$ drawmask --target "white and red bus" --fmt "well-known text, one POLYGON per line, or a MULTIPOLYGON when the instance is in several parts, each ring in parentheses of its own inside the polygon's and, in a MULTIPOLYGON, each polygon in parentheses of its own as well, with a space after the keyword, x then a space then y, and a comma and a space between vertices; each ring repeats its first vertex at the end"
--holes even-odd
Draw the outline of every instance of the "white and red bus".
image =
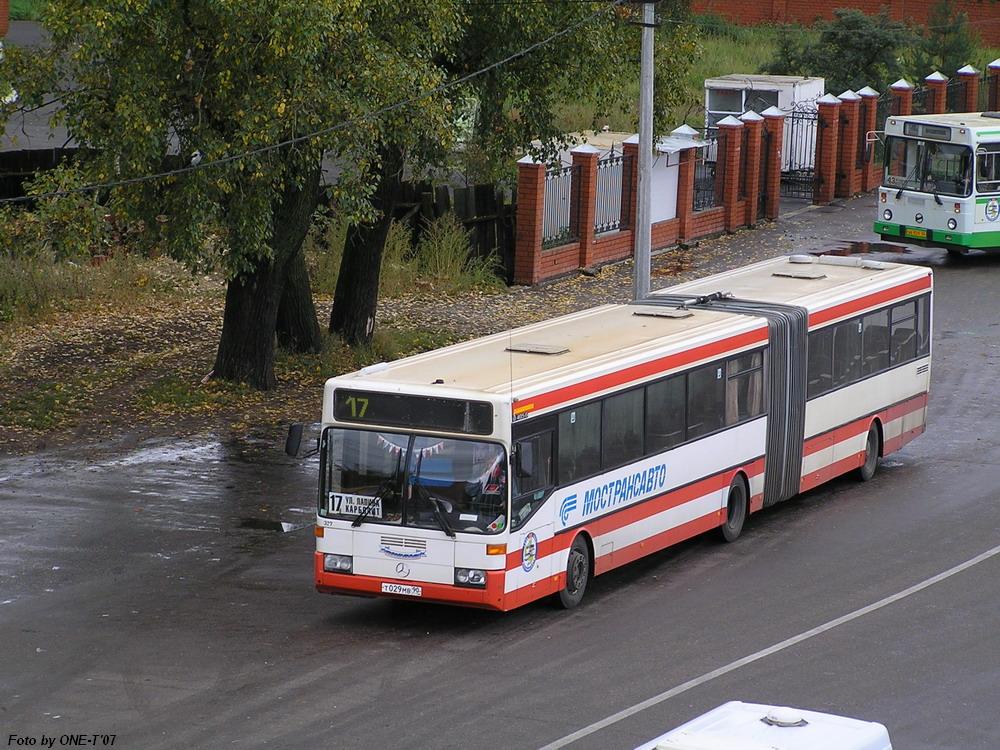
POLYGON ((506 610, 555 594, 567 608, 580 602, 590 578, 700 533, 716 530, 728 541, 738 538, 748 515, 851 470, 870 480, 881 459, 924 431, 929 380, 932 275, 929 269, 848 257, 793 256, 775 259, 657 292, 640 304, 608 305, 329 379, 324 392, 320 490, 314 563, 316 587, 320 592, 410 598, 506 610))

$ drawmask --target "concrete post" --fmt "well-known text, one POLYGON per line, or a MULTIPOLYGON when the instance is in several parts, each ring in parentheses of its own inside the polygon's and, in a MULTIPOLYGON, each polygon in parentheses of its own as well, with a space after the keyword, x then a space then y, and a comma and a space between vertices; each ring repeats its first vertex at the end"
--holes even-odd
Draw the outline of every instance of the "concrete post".
POLYGON ((927 108, 927 114, 941 114, 945 113, 947 104, 947 93, 948 77, 943 75, 939 71, 935 71, 924 79, 925 84, 930 91, 930 101, 927 108))
MULTIPOLYGON (((879 92, 867 86, 857 92, 862 99, 862 113, 859 119, 859 137, 867 139, 867 133, 884 130, 884 123, 879 123, 877 119, 877 107, 879 92)), ((861 172, 861 190, 865 192, 872 190, 879 184, 878 170, 880 165, 876 164, 875 153, 875 144, 866 142, 864 163, 861 172)))
POLYGON ((906 116, 912 114, 912 103, 913 85, 902 78, 890 85, 890 91, 893 101, 893 105, 891 109, 891 114, 898 116, 906 116))
POLYGON ((815 158, 815 183, 813 203, 819 205, 831 204, 836 195, 838 145, 840 130, 840 116, 841 100, 829 93, 817 100, 818 111, 815 158))
POLYGON ((761 159, 762 137, 764 117, 751 110, 740 116, 747 133, 746 145, 748 150, 744 160, 746 165, 745 186, 745 209, 743 219, 743 223, 750 227, 757 223, 762 186, 761 181, 761 159))
POLYGON ((589 268, 594 264, 593 247, 595 232, 596 201, 597 197, 597 165, 600 151, 587 143, 574 148, 571 152, 573 166, 579 168, 574 176, 574 182, 571 188, 571 226, 576 227, 579 240, 579 268, 589 268))
POLYGON ((776 220, 780 212, 780 191, 785 113, 776 107, 771 107, 761 113, 764 118, 764 128, 768 135, 768 155, 766 167, 766 178, 764 182, 765 198, 765 217, 772 220, 776 220))
POLYGON ((860 127, 859 123, 861 98, 854 90, 848 90, 837 96, 841 101, 840 114, 839 149, 839 162, 837 167, 836 196, 848 198, 861 190, 861 172, 858 162, 858 143, 860 127))
POLYGON ((533 285, 541 279, 541 260, 545 182, 546 168, 545 163, 536 163, 529 155, 518 161, 518 174, 514 281, 518 284, 533 285))

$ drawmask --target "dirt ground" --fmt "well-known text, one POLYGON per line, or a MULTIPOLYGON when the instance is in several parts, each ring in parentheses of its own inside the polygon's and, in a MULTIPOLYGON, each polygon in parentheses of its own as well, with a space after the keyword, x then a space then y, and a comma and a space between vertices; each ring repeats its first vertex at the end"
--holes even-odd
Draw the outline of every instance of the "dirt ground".
MULTIPOLYGON (((221 284, 192 293, 163 296, 136 306, 97 302, 85 310, 59 313, 33 325, 0 333, 0 453, 28 453, 78 441, 93 449, 123 447, 153 437, 191 435, 196 433, 281 435, 289 422, 318 420, 323 383, 327 377, 355 368, 351 353, 345 349, 316 357, 277 356, 278 387, 266 393, 209 379, 222 320, 223 297, 221 284)), ((628 301, 632 286, 632 264, 627 262, 601 268, 595 275, 576 274, 545 285, 451 295, 422 291, 416 296, 380 300, 379 327, 407 332, 430 332, 424 347, 483 335, 603 303, 628 301)), ((832 236, 854 236, 865 231, 862 220, 870 210, 870 198, 862 197, 846 204, 814 210, 801 210, 776 222, 661 252, 653 257, 652 288, 658 288, 826 241, 832 236)), ((321 323, 329 313, 330 299, 316 299, 321 323)))

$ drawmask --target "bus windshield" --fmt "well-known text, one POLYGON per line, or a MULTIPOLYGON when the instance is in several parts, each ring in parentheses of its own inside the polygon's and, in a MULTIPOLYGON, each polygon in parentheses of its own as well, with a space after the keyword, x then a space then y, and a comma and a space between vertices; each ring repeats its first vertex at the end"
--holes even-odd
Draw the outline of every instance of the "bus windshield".
POLYGON ((506 452, 501 445, 489 442, 330 427, 323 432, 320 515, 354 521, 361 517, 366 522, 486 534, 499 533, 507 527, 507 471, 506 452))
POLYGON ((971 149, 967 146, 910 138, 890 137, 886 148, 886 165, 883 184, 890 187, 949 196, 968 196, 971 192, 971 149))

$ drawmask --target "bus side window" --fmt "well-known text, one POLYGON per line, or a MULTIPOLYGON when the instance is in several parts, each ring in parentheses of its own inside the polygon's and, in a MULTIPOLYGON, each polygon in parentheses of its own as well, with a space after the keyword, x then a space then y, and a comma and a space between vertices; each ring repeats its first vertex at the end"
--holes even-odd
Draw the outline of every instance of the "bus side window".
POLYGON ((854 319, 836 324, 833 328, 833 387, 837 388, 854 382, 860 379, 862 370, 862 324, 860 319, 854 319))
POLYGON ((863 359, 862 372, 864 376, 875 374, 888 368, 890 343, 889 330, 889 311, 886 309, 864 315, 863 320, 863 359))
POLYGON ((726 406, 726 425, 733 425, 760 415, 763 411, 763 354, 759 351, 731 358, 727 363, 726 406))
POLYGON ((511 527, 515 529, 520 527, 545 498, 547 491, 554 485, 553 458, 553 446, 554 432, 550 430, 545 432, 517 441, 514 448, 516 457, 513 465, 511 523, 511 527))
POLYGON ((725 426, 725 362, 717 362, 694 370, 688 373, 688 398, 687 402, 688 426, 688 439, 713 432, 725 426))
POLYGON ((928 356, 930 348, 930 296, 922 296, 917 301, 917 357, 928 356))
POLYGON ((976 192, 1000 192, 1000 143, 987 143, 979 145, 976 151, 976 192))
POLYGON ((891 348, 890 357, 892 365, 901 364, 916 358, 916 302, 912 300, 895 306, 891 310, 890 324, 891 328, 891 348))
POLYGON ((637 459, 643 455, 643 434, 644 390, 640 388, 628 392, 605 398, 603 404, 602 435, 602 464, 604 468, 612 468, 637 459))
POLYGON ((671 448, 685 441, 686 437, 686 375, 682 373, 650 385, 646 389, 646 441, 647 453, 654 453, 671 448))
POLYGON ((595 474, 600 470, 601 456, 600 446, 601 438, 601 404, 596 402, 568 410, 559 414, 558 431, 558 472, 560 484, 567 484, 581 478, 595 474))
POLYGON ((807 344, 808 353, 807 376, 807 398, 811 398, 824 393, 831 388, 833 380, 833 329, 829 327, 809 333, 807 344))

